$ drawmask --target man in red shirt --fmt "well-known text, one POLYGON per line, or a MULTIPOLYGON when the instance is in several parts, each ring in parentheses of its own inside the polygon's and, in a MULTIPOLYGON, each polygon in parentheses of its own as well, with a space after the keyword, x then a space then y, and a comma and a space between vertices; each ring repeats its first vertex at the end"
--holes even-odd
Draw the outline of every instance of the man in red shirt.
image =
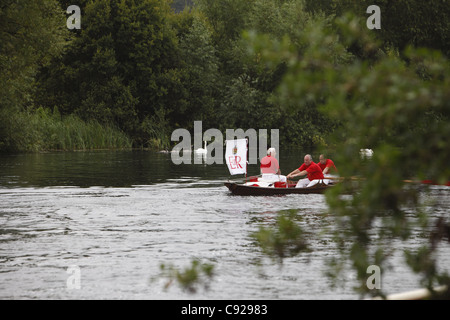
POLYGON ((276 152, 275 148, 269 148, 267 151, 267 156, 266 156, 261 159, 261 163, 260 168, 262 176, 261 178, 266 181, 279 181, 286 182, 286 177, 282 175, 281 176, 281 171, 279 167, 279 164, 276 158, 276 152))
POLYGON ((323 154, 322 153, 319 157, 319 162, 318 164, 321 169, 323 174, 325 175, 330 174, 336 174, 338 171, 333 161, 330 159, 325 158, 323 154))
POLYGON ((279 164, 276 158, 276 152, 275 148, 269 148, 267 152, 267 156, 263 157, 261 160, 260 171, 261 169, 261 174, 281 174, 280 167, 279 169, 279 164))
POLYGON ((319 157, 319 167, 321 168, 325 178, 323 181, 325 184, 329 184, 334 182, 334 180, 333 179, 338 177, 338 171, 334 163, 331 159, 327 159, 322 153, 319 157))
POLYGON ((311 155, 307 154, 304 158, 304 163, 297 169, 293 171, 287 175, 287 179, 292 178, 296 176, 302 176, 306 175, 307 177, 299 180, 296 186, 298 188, 310 187, 315 184, 320 180, 325 178, 322 171, 318 165, 312 161, 311 155))

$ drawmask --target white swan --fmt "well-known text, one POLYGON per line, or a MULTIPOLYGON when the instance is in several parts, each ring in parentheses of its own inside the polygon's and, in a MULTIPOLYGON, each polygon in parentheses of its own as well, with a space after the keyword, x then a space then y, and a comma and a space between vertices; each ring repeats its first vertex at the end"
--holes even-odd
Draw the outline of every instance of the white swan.
POLYGON ((195 150, 195 153, 200 154, 206 154, 207 152, 206 141, 204 141, 204 148, 199 148, 195 150))
POLYGON ((373 150, 371 149, 360 149, 360 154, 361 158, 367 158, 365 157, 369 158, 372 157, 373 153, 373 150))

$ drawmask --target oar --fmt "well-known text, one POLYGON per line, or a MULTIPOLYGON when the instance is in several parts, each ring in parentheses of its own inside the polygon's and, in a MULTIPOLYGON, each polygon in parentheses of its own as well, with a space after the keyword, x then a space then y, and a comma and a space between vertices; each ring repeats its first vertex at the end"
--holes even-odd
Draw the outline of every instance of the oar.
POLYGON ((345 180, 365 180, 366 178, 359 177, 353 176, 351 177, 326 177, 323 179, 334 180, 342 181, 345 180))
MULTIPOLYGON (((441 185, 450 186, 450 181, 446 182, 448 183, 440 184, 439 183, 429 180, 418 180, 406 179, 401 181, 405 183, 422 184, 426 184, 441 185)), ((367 179, 363 177, 359 177, 354 176, 350 177, 325 177, 325 179, 342 181, 350 179, 351 180, 356 180, 360 181, 365 180, 367 179)))

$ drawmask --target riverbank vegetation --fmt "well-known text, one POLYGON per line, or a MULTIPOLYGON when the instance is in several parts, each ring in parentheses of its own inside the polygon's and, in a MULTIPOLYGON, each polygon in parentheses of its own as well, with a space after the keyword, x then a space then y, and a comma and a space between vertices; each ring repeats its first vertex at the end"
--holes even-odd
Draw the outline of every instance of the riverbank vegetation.
MULTIPOLYGON (((285 63, 287 67, 274 95, 277 103, 300 111, 312 105, 327 118, 338 120, 339 124, 329 137, 338 151, 333 159, 338 164, 340 176, 349 177, 357 173, 365 178, 356 180, 346 179, 326 193, 328 213, 337 229, 329 228, 340 254, 330 259, 330 275, 338 282, 349 268, 353 269, 359 284, 356 289, 363 295, 384 296, 382 285, 375 290, 369 280, 371 265, 387 273, 394 250, 390 245, 394 241, 406 243, 413 240, 413 230, 421 230, 424 236, 419 250, 401 250, 407 266, 420 276, 420 285, 434 293, 434 288, 444 285, 446 298, 450 293, 450 278, 448 269, 439 267, 438 251, 441 246, 448 246, 450 225, 447 212, 439 211, 439 205, 424 201, 425 186, 410 181, 430 180, 437 184, 447 184, 450 179, 450 170, 445 166, 450 156, 447 139, 450 133, 450 71, 448 43, 444 43, 448 36, 440 32, 449 26, 447 18, 436 11, 439 7, 448 14, 450 7, 441 1, 436 1, 436 8, 398 1, 404 11, 394 5, 383 11, 382 33, 375 33, 365 27, 366 21, 351 10, 330 20, 324 19, 308 24, 297 38, 289 36, 278 39, 256 32, 243 33, 252 53, 268 68, 285 63), (375 152, 370 160, 360 158, 360 148, 370 148, 375 152), (429 27, 421 24, 419 30, 411 30, 419 14, 429 27), (402 13, 406 19, 400 28, 394 29, 402 13), (428 42, 430 37, 435 39, 432 45, 428 42), (395 30, 401 31, 394 36, 395 30)), ((351 1, 333 2, 337 8, 350 4, 349 9, 357 3, 351 1)), ((263 250, 271 252, 270 243, 261 243, 263 250)))
MULTIPOLYGON (((76 3, 81 9, 81 29, 68 30, 65 24, 70 15, 64 12, 73 1, 60 0, 27 2, 22 0, 6 2, 1 11, 1 33, 0 64, 2 68, 0 108, 3 116, 10 114, 25 119, 40 109, 53 110, 58 109, 62 119, 74 119, 106 126, 119 135, 126 134, 132 142, 132 146, 167 150, 171 146, 170 135, 177 127, 192 130, 194 120, 203 120, 203 128, 217 128, 223 131, 229 128, 280 129, 280 144, 285 148, 331 146, 329 136, 342 126, 344 119, 335 113, 320 112, 320 100, 310 98, 310 92, 302 92, 302 96, 286 97, 286 88, 279 88, 283 80, 288 76, 289 60, 283 58, 270 65, 261 61, 261 53, 253 50, 244 34, 258 34, 280 43, 286 40, 299 58, 303 55, 306 47, 313 37, 311 26, 316 26, 335 35, 332 41, 320 46, 329 63, 344 67, 358 57, 370 64, 379 59, 381 53, 402 56, 407 45, 428 46, 449 54, 447 7, 439 0, 434 0, 435 5, 424 8, 417 1, 407 6, 401 0, 389 6, 380 0, 384 27, 371 33, 382 43, 377 51, 366 50, 356 43, 343 43, 335 30, 335 18, 349 11, 364 19, 368 16, 365 11, 370 1, 321 1, 299 0, 272 1, 258 0, 213 0, 178 1, 154 0, 124 1, 105 0, 97 1, 80 0, 76 3)), ((56 145, 36 144, 31 148, 13 144, 22 138, 12 138, 17 132, 14 126, 6 126, 0 131, 1 151, 15 150, 22 151, 50 149, 56 145)))
POLYGON ((101 124, 94 120, 88 121, 84 121, 75 115, 68 115, 62 118, 57 109, 52 112, 48 109, 40 108, 32 112, 23 111, 15 113, 11 113, 4 110, 0 110, 0 117, 2 121, 0 149, 10 152, 33 152, 59 150, 63 151, 76 150, 113 149, 130 149, 132 146, 132 141, 127 135, 117 128, 112 125, 101 124))

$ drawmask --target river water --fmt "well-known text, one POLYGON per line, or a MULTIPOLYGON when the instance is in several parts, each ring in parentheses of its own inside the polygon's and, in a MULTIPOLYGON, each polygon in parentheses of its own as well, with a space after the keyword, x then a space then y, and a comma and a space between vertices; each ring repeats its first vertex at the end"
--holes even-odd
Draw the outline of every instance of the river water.
MULTIPOLYGON (((327 207, 323 195, 292 195, 276 197, 241 197, 231 195, 223 184, 229 177, 226 165, 174 165, 169 155, 144 151, 98 151, 94 152, 63 152, 0 156, 0 299, 359 299, 358 295, 352 288, 356 283, 350 270, 340 279, 343 285, 333 289, 331 280, 324 274, 329 271, 325 261, 338 253, 330 235, 323 231, 331 222, 324 213, 327 207), (299 224, 309 235, 308 244, 312 251, 285 260, 280 264, 265 256, 250 235, 262 225, 273 225, 279 210, 298 209, 299 224), (160 275, 160 264, 171 265, 180 269, 189 267, 194 259, 214 265, 214 276, 208 282, 208 289, 200 286, 195 293, 184 290, 174 282, 167 288, 168 279, 160 275)), ((388 293, 400 292, 418 288, 418 277, 412 274, 404 264, 401 252, 406 244, 393 242, 400 249, 392 256, 392 269, 382 275, 383 290, 388 293)), ((281 156, 280 163, 284 174, 300 166, 304 152, 300 151, 281 156)), ((439 202, 440 214, 448 215, 450 204, 447 186, 434 190, 429 197, 439 202)), ((450 266, 450 246, 443 246, 439 252, 443 268, 450 266)), ((408 243, 408 248, 417 248, 427 240, 419 234, 408 243)), ((257 174, 257 165, 249 167, 249 174, 257 174)))

